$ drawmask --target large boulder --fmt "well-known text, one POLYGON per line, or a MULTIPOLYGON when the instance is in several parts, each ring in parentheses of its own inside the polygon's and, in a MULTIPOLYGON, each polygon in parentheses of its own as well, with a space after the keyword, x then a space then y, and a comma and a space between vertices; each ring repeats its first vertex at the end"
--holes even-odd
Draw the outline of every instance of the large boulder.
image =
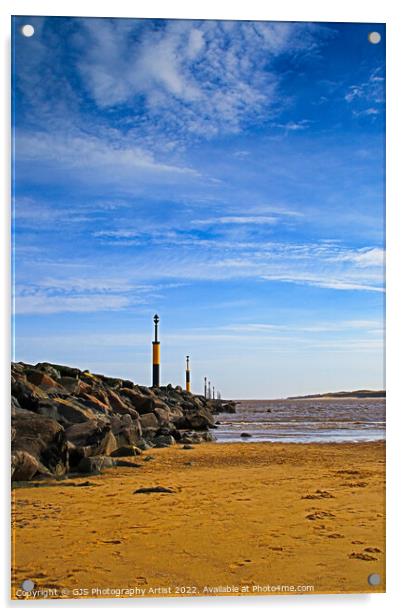
POLYGON ((107 395, 109 404, 112 410, 120 414, 130 414, 135 411, 127 404, 123 401, 116 391, 112 390, 108 390, 107 395))
POLYGON ((208 409, 205 408, 200 410, 192 410, 186 411, 183 417, 175 421, 176 427, 181 428, 189 428, 195 430, 204 430, 212 427, 215 425, 214 418, 212 414, 208 409))
POLYGON ((59 371, 51 364, 44 362, 35 365, 35 369, 45 373, 50 376, 50 377, 56 381, 58 381, 61 377, 61 375, 59 371))
POLYGON ((113 459, 108 456, 102 456, 94 456, 83 458, 78 465, 77 470, 78 472, 86 474, 98 474, 104 469, 113 467, 115 464, 113 459))
POLYGON ((11 477, 12 481, 29 481, 34 477, 39 475, 43 477, 51 477, 51 473, 35 457, 26 451, 22 450, 13 450, 11 457, 11 477))
POLYGON ((111 457, 126 457, 137 456, 142 454, 142 450, 139 448, 135 446, 131 445, 127 445, 118 448, 111 453, 111 457))
POLYGON ((141 415, 139 420, 142 428, 144 430, 156 430, 158 429, 160 425, 157 416, 153 413, 149 413, 141 415))
POLYGON ((25 371, 25 375, 28 381, 32 384, 47 392, 52 391, 56 392, 62 390, 62 386, 58 383, 49 375, 42 371, 34 369, 30 369, 25 371))
POLYGON ((11 379, 11 394, 18 402, 22 408, 33 411, 37 410, 38 402, 41 400, 47 398, 47 394, 37 386, 27 381, 25 376, 15 375, 15 372, 11 379))
POLYGON ((38 411, 40 414, 47 415, 49 414, 62 424, 68 426, 72 424, 81 423, 96 419, 96 414, 92 409, 88 408, 77 399, 71 398, 62 399, 57 397, 52 399, 38 404, 38 411))
POLYGON ((142 436, 142 427, 138 417, 134 419, 131 415, 126 414, 122 415, 116 416, 111 415, 110 420, 111 428, 116 440, 118 447, 126 445, 136 445, 142 436))
POLYGON ((117 442, 112 432, 110 423, 99 420, 91 420, 86 422, 72 425, 66 429, 66 436, 69 442, 73 444, 76 448, 80 448, 84 456, 108 455, 117 448, 117 442))
POLYGON ((68 471, 68 452, 67 441, 64 429, 58 422, 29 411, 19 410, 12 418, 12 426, 14 430, 14 436, 11 449, 15 452, 20 451, 25 451, 53 474, 59 477, 68 471))
POLYGON ((85 392, 80 395, 79 400, 80 404, 81 404, 97 413, 104 414, 108 414, 110 410, 110 406, 99 399, 99 398, 94 395, 85 392))
POLYGON ((155 402, 153 397, 147 396, 140 392, 133 389, 125 388, 121 388, 119 392, 120 396, 126 398, 129 402, 140 414, 144 414, 152 412, 154 410, 155 402))

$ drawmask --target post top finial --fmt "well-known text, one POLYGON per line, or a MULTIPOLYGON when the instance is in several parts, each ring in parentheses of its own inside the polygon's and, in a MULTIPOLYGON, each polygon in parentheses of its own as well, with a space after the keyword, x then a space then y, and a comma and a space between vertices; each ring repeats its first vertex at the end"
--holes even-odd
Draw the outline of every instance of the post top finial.
POLYGON ((155 324, 159 322, 160 319, 159 318, 158 314, 155 314, 153 319, 155 323, 155 324))

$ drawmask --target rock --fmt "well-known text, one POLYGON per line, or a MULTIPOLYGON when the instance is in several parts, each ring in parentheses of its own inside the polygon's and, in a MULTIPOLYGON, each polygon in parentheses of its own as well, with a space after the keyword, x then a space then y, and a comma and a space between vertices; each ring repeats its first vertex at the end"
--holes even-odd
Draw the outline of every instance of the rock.
POLYGON ((54 402, 52 398, 46 398, 38 402, 36 412, 40 415, 54 420, 58 422, 62 425, 69 425, 69 424, 58 411, 58 403, 54 402))
POLYGON ((195 449, 193 448, 195 447, 189 444, 184 444, 182 448, 182 449, 187 450, 195 449))
POLYGON ((132 411, 136 415, 136 420, 129 414, 115 416, 111 415, 110 420, 112 431, 115 436, 118 447, 129 445, 137 445, 141 439, 142 435, 142 428, 138 418, 136 411, 132 411))
POLYGON ((59 475, 68 471, 69 466, 74 469, 87 467, 90 473, 104 463, 96 459, 105 456, 117 461, 119 455, 126 456, 154 447, 161 448, 173 445, 177 442, 188 445, 214 439, 210 432, 215 426, 213 414, 224 405, 220 402, 197 396, 171 385, 155 388, 136 385, 131 381, 91 373, 89 370, 82 371, 76 368, 43 362, 34 366, 21 362, 12 364, 12 446, 14 458, 13 469, 19 469, 20 476, 33 478, 48 473, 59 475), (90 458, 96 461, 84 462, 90 458))
POLYGON ((11 461, 11 477, 12 481, 29 481, 41 470, 46 470, 37 459, 26 451, 20 450, 16 450, 12 452, 11 461))
POLYGON ((114 465, 117 467, 124 467, 137 468, 141 468, 141 466, 143 465, 132 462, 125 460, 116 459, 114 465))
POLYGON ((152 444, 144 439, 140 439, 137 443, 137 446, 143 451, 147 450, 153 447, 153 442, 152 444))
POLYGON ((196 410, 186 412, 183 417, 175 421, 176 427, 181 428, 189 428, 197 430, 202 430, 210 427, 214 425, 214 418, 212 414, 209 410, 206 409, 196 410))
POLYGON ((206 442, 210 442, 215 441, 217 440, 215 436, 215 435, 208 431, 203 431, 205 432, 200 433, 202 441, 206 442))
POLYGON ((93 420, 73 425, 66 429, 66 438, 78 448, 83 448, 82 455, 87 456, 110 455, 111 452, 117 449, 116 439, 111 431, 111 427, 109 423, 99 420, 93 420))
POLYGON ((111 453, 111 457, 120 457, 137 456, 142 454, 142 450, 140 448, 133 446, 122 446, 115 450, 111 453))
POLYGON ((244 432, 242 432, 240 436, 243 438, 251 438, 252 436, 251 434, 244 432))
POLYGON ((219 412, 225 413, 229 413, 231 414, 236 413, 236 403, 234 402, 227 402, 229 403, 225 403, 221 404, 219 412))
MULTIPOLYGON (((91 410, 77 400, 73 399, 52 398, 52 403, 55 407, 57 412, 57 419, 61 424, 66 425, 81 423, 96 419, 96 414, 91 410)), ((49 402, 46 402, 46 407, 48 407, 49 402)), ((43 408, 42 404, 39 408, 43 408)))
POLYGON ((53 390, 54 391, 61 390, 62 386, 58 383, 50 376, 44 372, 34 369, 26 370, 25 374, 28 381, 34 385, 45 391, 53 390))
POLYGON ((79 400, 81 404, 99 414, 109 414, 110 406, 106 404, 93 395, 83 392, 80 396, 79 400))
POLYGON ((176 492, 173 489, 160 486, 155 486, 157 487, 140 488, 134 491, 133 494, 137 494, 144 493, 146 494, 151 493, 172 493, 176 492))
POLYGON ((68 449, 66 436, 63 427, 58 423, 52 419, 46 418, 29 411, 19 410, 12 419, 12 426, 15 432, 12 446, 14 452, 21 451, 25 451, 54 475, 59 476, 64 475, 68 470, 69 465, 68 458, 68 449))
POLYGON ((165 424, 166 425, 170 423, 174 424, 182 418, 183 418, 183 413, 180 407, 171 408, 166 405, 167 409, 158 407, 155 407, 154 413, 158 418, 161 425, 165 424))
POLYGON ((89 449, 87 450, 83 447, 78 446, 78 447, 69 441, 67 441, 69 460, 69 465, 70 469, 76 468, 79 464, 82 459, 88 455, 89 455, 90 451, 89 449))
POLYGON ((21 407, 30 411, 36 411, 39 401, 47 397, 46 393, 38 387, 25 380, 25 376, 21 380, 17 380, 13 376, 11 383, 11 390, 12 396, 16 398, 21 407))
POLYGON ((170 446, 175 444, 176 442, 174 438, 174 437, 169 434, 165 435, 164 434, 160 434, 154 437, 154 439, 155 447, 166 446, 170 446))
POLYGON ((79 393, 80 389, 79 384, 78 375, 74 377, 70 376, 62 376, 60 379, 60 383, 63 387, 66 392, 72 395, 76 395, 79 393))
POLYGON ((119 395, 113 390, 109 390, 107 393, 108 401, 109 399, 109 404, 112 410, 120 414, 130 414, 131 411, 136 412, 123 402, 119 395))
POLYGON ((141 426, 143 430, 154 429, 156 429, 155 430, 159 428, 159 423, 157 418, 155 414, 153 413, 147 413, 142 415, 141 415, 139 419, 141 426))
POLYGON ((145 462, 151 461, 155 459, 155 457, 151 455, 147 455, 143 460, 145 462))
POLYGON ((140 414, 146 414, 152 412, 154 408, 154 399, 146 396, 138 391, 132 389, 126 388, 121 388, 119 394, 119 395, 128 399, 129 401, 140 414))
POLYGON ((49 364, 44 363, 36 365, 48 366, 51 366, 53 369, 57 371, 60 376, 60 378, 66 376, 73 377, 77 377, 81 375, 82 373, 79 369, 61 365, 53 364, 49 364))
POLYGON ((132 381, 128 380, 122 380, 121 388, 125 388, 132 389, 136 386, 135 385, 132 381))
POLYGON ((61 374, 60 373, 53 365, 46 363, 37 363, 35 367, 36 369, 41 371, 47 374, 53 379, 57 381, 61 378, 61 374))
POLYGON ((147 397, 152 396, 150 397, 155 397, 155 393, 154 390, 148 387, 141 385, 136 385, 137 389, 145 396, 147 397))
POLYGON ((99 474, 103 470, 115 466, 113 459, 107 456, 90 456, 82 459, 78 465, 77 470, 82 473, 89 474, 99 474))

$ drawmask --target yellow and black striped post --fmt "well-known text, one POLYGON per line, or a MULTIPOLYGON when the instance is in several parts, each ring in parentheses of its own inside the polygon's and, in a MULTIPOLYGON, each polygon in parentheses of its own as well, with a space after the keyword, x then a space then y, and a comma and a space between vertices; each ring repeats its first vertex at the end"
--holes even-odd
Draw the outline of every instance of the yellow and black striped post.
POLYGON ((158 340, 158 329, 159 317, 156 313, 154 316, 154 322, 155 332, 154 341, 152 342, 153 350, 153 372, 152 387, 160 387, 160 343, 158 340))
POLYGON ((189 392, 191 391, 190 374, 189 356, 186 356, 186 391, 189 392))

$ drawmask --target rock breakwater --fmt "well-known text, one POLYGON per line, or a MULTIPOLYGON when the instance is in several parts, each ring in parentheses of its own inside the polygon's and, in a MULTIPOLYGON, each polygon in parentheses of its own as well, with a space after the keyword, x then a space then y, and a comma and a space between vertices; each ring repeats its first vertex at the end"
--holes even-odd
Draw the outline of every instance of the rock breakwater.
POLYGON ((29 481, 33 479, 64 477, 70 473, 96 474, 107 468, 119 465, 119 458, 140 455, 144 450, 169 446, 178 443, 185 445, 214 440, 215 415, 221 412, 235 412, 235 402, 207 399, 203 396, 192 394, 172 385, 158 388, 149 388, 124 379, 113 378, 70 367, 48 363, 29 364, 12 362, 11 377, 12 409, 12 481, 29 481))

